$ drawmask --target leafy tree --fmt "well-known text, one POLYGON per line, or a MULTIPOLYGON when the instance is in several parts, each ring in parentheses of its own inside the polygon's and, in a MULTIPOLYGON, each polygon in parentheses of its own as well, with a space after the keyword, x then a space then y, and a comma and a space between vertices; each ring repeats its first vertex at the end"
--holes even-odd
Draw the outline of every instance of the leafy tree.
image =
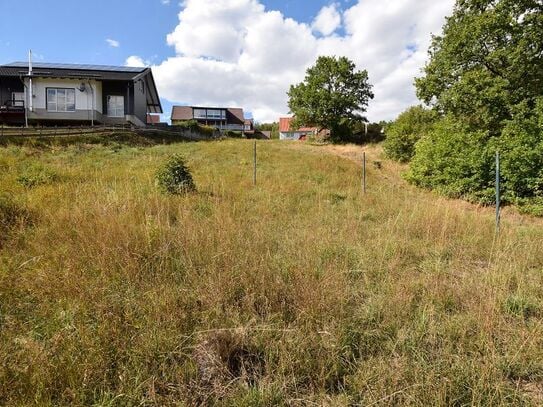
POLYGON ((278 122, 266 123, 257 123, 259 122, 255 123, 255 129, 261 131, 271 131, 271 138, 274 139, 278 139, 279 137, 279 124, 278 122))
POLYGON ((466 122, 474 128, 488 130, 492 136, 501 133, 503 121, 511 119, 514 106, 525 101, 531 101, 532 107, 536 97, 542 94, 543 86, 543 6, 542 0, 457 0, 453 15, 447 19, 442 36, 434 37, 430 52, 431 59, 425 70, 425 76, 416 80, 418 95, 425 102, 433 105, 443 112, 454 114, 457 118, 466 122))
POLYGON ((416 80, 418 96, 445 116, 432 130, 417 143, 414 157, 407 177, 418 185, 439 190, 449 195, 466 197, 484 203, 493 203, 494 171, 494 153, 500 150, 504 196, 508 202, 543 201, 543 71, 543 2, 539 0, 457 0, 453 15, 447 20, 442 36, 434 38, 430 51, 430 61, 425 69, 425 76, 416 80))
POLYGON ((413 106, 404 112, 391 124, 387 126, 386 139, 384 143, 384 150, 388 157, 401 162, 409 162, 415 153, 415 144, 421 137, 428 134, 440 116, 433 110, 428 109, 421 106, 413 106))
POLYGON ((373 98, 372 87, 369 83, 367 70, 357 71, 354 63, 344 56, 339 58, 322 56, 317 59, 316 64, 307 70, 305 80, 301 83, 291 86, 288 92, 289 100, 288 104, 291 112, 295 115, 294 126, 316 126, 322 129, 326 128, 330 130, 332 139, 341 139, 341 128, 345 126, 345 120, 360 120, 362 115, 366 110, 369 100, 373 98))

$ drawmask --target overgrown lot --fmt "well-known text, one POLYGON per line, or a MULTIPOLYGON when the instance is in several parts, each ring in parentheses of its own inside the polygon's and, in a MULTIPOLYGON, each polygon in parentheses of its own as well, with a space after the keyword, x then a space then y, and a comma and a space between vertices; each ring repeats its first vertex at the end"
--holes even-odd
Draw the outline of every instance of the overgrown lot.
POLYGON ((507 212, 500 237, 494 236, 493 211, 441 198, 408 185, 398 176, 402 166, 381 160, 380 148, 369 149, 368 194, 360 193, 360 166, 348 157, 359 158, 361 150, 350 147, 316 147, 297 143, 259 142, 258 186, 252 187, 252 141, 230 140, 145 147, 84 145, 43 147, 8 146, 0 149, 0 405, 97 405, 101 406, 184 405, 537 405, 543 402, 543 233, 541 222, 507 212), (174 152, 185 156, 198 191, 175 197, 162 194, 155 185, 155 171, 174 152))

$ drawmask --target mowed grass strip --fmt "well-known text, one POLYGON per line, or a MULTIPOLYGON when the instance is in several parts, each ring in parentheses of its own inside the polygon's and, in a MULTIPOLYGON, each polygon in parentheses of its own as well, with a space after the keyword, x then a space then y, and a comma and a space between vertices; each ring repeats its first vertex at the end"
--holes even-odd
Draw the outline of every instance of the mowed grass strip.
POLYGON ((543 228, 531 219, 505 216, 501 236, 495 236, 493 210, 463 205, 408 186, 399 178, 402 167, 382 159, 379 147, 368 148, 368 194, 361 194, 360 147, 319 147, 298 143, 258 142, 258 186, 252 186, 252 142, 239 140, 146 147, 81 145, 45 148, 10 146, 0 149, 0 227, 0 405, 265 405, 537 405, 543 401, 543 228), (155 170, 174 153, 185 156, 198 191, 181 196, 162 195, 155 185, 155 170))

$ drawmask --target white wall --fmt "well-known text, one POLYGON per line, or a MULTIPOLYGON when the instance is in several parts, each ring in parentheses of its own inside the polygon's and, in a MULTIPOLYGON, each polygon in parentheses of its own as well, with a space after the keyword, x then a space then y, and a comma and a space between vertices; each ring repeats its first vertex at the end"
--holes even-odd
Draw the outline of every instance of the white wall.
POLYGON ((299 140, 299 138, 303 135, 309 135, 312 133, 310 132, 280 132, 280 140, 299 140))
MULTIPOLYGON (((68 88, 75 89, 75 94, 76 110, 92 110, 93 106, 97 112, 103 113, 102 98, 102 88, 101 83, 94 80, 62 79, 33 78, 33 92, 34 96, 33 101, 33 109, 46 109, 46 88, 68 88), (81 83, 85 83, 86 89, 84 92, 79 91, 81 83), (89 83, 91 84, 94 90, 94 103, 93 100, 93 93, 89 87, 89 83)), ((25 82, 28 87, 29 81, 26 77, 25 82)))

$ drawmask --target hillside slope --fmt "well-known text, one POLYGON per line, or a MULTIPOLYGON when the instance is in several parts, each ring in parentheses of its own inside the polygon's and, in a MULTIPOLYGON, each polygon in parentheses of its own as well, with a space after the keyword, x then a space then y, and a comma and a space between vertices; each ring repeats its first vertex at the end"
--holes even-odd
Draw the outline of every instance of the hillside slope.
POLYGON ((537 405, 543 401, 543 232, 539 222, 507 213, 501 236, 495 237, 493 211, 447 200, 409 186, 400 179, 400 166, 381 159, 378 147, 368 149, 368 194, 360 192, 360 147, 319 147, 298 143, 258 142, 258 184, 252 187, 252 141, 232 140, 144 147, 80 145, 47 149, 13 146, 0 149, 0 224, 3 229, 0 246, 0 405, 340 405, 537 405), (183 197, 161 196, 154 184, 155 169, 172 153, 185 154, 199 192, 183 197))

